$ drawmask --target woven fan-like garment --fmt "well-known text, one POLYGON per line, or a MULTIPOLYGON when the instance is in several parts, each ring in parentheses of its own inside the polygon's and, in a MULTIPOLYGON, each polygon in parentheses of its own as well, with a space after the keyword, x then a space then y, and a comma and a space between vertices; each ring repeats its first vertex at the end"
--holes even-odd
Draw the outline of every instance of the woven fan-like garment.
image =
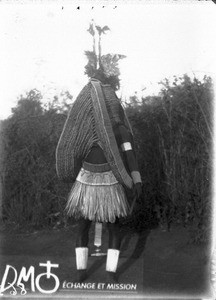
MULTIPOLYGON (((94 113, 96 124, 96 128, 99 138, 102 143, 105 156, 114 174, 118 181, 130 189, 132 186, 132 180, 127 172, 121 157, 113 130, 111 119, 112 118, 117 120, 117 122, 122 123, 124 122, 124 112, 122 109, 122 115, 120 114, 120 110, 116 107, 117 99, 114 100, 114 95, 116 98, 114 91, 106 86, 103 87, 103 91, 100 83, 96 81, 92 81, 93 88, 91 91, 93 105, 94 109, 94 113), (110 115, 108 114, 107 107, 110 108, 110 115)), ((120 108, 120 102, 118 107, 120 108)))
POLYGON ((114 91, 110 85, 103 85, 98 81, 92 80, 81 91, 73 105, 66 120, 56 151, 56 166, 58 177, 64 181, 71 182, 75 180, 82 165, 83 161, 91 149, 94 143, 100 144, 104 152, 106 158, 115 176, 120 183, 129 188, 132 188, 132 180, 125 168, 118 149, 112 128, 119 123, 124 124, 132 134, 130 126, 118 99, 114 91), (102 95, 98 95, 98 87, 101 91, 102 95))

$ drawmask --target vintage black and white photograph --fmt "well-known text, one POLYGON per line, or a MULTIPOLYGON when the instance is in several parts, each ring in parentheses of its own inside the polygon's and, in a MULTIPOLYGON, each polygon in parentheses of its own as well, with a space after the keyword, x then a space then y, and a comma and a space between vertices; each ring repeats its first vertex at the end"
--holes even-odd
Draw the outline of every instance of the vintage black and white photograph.
POLYGON ((214 138, 214 85, 216 65, 216 4, 212 1, 100 1, 37 1, 0 2, 0 70, 1 74, 0 105, 0 296, 8 298, 102 299, 214 299, 216 295, 216 259, 214 255, 214 190, 213 186, 214 138))

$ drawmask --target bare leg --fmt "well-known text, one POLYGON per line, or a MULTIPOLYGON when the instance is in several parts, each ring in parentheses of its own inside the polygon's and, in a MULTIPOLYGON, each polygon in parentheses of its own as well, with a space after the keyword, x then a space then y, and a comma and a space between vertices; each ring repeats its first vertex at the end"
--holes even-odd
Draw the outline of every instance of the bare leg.
POLYGON ((118 263, 119 257, 121 240, 120 239, 120 233, 119 220, 117 219, 115 223, 107 223, 109 234, 109 244, 107 254, 106 270, 107 272, 107 281, 115 283, 118 282, 118 279, 116 275, 116 271, 118 263))
POLYGON ((84 219, 80 219, 78 222, 78 230, 76 240, 76 246, 75 250, 76 256, 77 276, 76 281, 81 282, 83 282, 87 277, 87 272, 88 252, 89 231, 91 225, 91 221, 84 219))
POLYGON ((118 220, 117 218, 115 223, 107 223, 109 234, 109 243, 108 245, 109 249, 115 249, 120 250, 121 241, 120 236, 120 231, 119 222, 119 218, 118 220))
POLYGON ((91 224, 92 221, 85 219, 80 219, 78 222, 78 230, 76 240, 76 247, 86 247, 88 246, 89 238, 89 231, 91 224))

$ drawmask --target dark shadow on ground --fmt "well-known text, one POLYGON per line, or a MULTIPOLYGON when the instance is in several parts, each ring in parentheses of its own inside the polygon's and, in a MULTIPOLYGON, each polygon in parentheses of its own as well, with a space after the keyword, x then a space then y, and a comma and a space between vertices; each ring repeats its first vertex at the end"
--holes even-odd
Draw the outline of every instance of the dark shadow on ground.
MULTIPOLYGON (((150 232, 150 230, 146 230, 144 231, 139 233, 138 236, 137 243, 136 241, 135 247, 132 253, 128 258, 125 263, 118 268, 118 277, 122 274, 128 269, 135 263, 135 259, 140 258, 144 250, 147 238, 150 232)), ((121 231, 121 238, 122 242, 120 252, 120 257, 124 257, 124 252, 128 250, 131 246, 130 242, 132 238, 134 235, 134 233, 128 233, 128 232, 124 230, 125 231, 121 231)), ((101 266, 103 264, 106 262, 106 256, 101 257, 97 259, 97 260, 88 270, 88 277, 96 272, 101 266)))
POLYGON ((91 274, 91 277, 95 272, 96 274, 96 272, 101 266, 103 264, 106 262, 106 256, 104 256, 102 257, 97 259, 97 261, 87 270, 87 274, 88 278, 91 274))
MULTIPOLYGON (((118 274, 119 276, 123 273, 134 263, 137 258, 141 257, 142 254, 145 248, 147 238, 150 232, 150 230, 146 230, 144 231, 139 233, 138 235, 138 239, 134 250, 125 263, 120 266, 118 270, 118 274)), ((122 250, 127 249, 129 245, 132 235, 128 235, 127 233, 124 233, 125 237, 126 237, 122 246, 122 250)))
MULTIPOLYGON (((118 274, 122 283, 137 283, 138 289, 151 296, 166 294, 176 296, 190 295, 191 298, 202 295, 201 299, 208 294, 208 250, 206 245, 196 245, 188 244, 189 236, 188 230, 180 226, 175 226, 170 231, 164 230, 159 227, 153 230, 147 229, 139 233, 131 231, 127 228, 122 229, 122 241, 118 274)), ((1 242, 0 281, 2 277, 7 263, 15 267, 19 273, 22 266, 29 268, 31 265, 35 267, 35 275, 40 274, 44 270, 38 265, 49 260, 53 263, 58 263, 60 267, 54 271, 63 284, 65 280, 73 282, 76 274, 75 259, 75 254, 74 250, 75 244, 76 224, 71 227, 64 229, 36 232, 26 234, 22 233, 4 231, 0 233, 1 242)), ((90 282, 104 282, 105 276, 105 266, 106 256, 100 257, 95 257, 89 256, 89 262, 88 273, 90 282)), ((106 252, 108 241, 108 235, 105 229, 103 235, 102 248, 102 252, 106 252)), ((92 227, 90 235, 90 245, 89 254, 93 253, 95 249, 93 244, 94 236, 94 227, 92 227)), ((26 286, 30 286, 30 281, 26 286)))

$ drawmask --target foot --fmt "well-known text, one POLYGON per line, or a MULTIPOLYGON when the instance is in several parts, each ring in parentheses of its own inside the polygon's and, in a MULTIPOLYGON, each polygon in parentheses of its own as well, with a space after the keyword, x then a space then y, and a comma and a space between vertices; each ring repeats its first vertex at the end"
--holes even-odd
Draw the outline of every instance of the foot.
POLYGON ((106 271, 107 275, 106 278, 106 282, 109 283, 118 283, 118 278, 116 272, 112 272, 106 271))
POLYGON ((80 283, 85 281, 87 277, 87 270, 77 270, 76 278, 76 282, 79 282, 80 283))

